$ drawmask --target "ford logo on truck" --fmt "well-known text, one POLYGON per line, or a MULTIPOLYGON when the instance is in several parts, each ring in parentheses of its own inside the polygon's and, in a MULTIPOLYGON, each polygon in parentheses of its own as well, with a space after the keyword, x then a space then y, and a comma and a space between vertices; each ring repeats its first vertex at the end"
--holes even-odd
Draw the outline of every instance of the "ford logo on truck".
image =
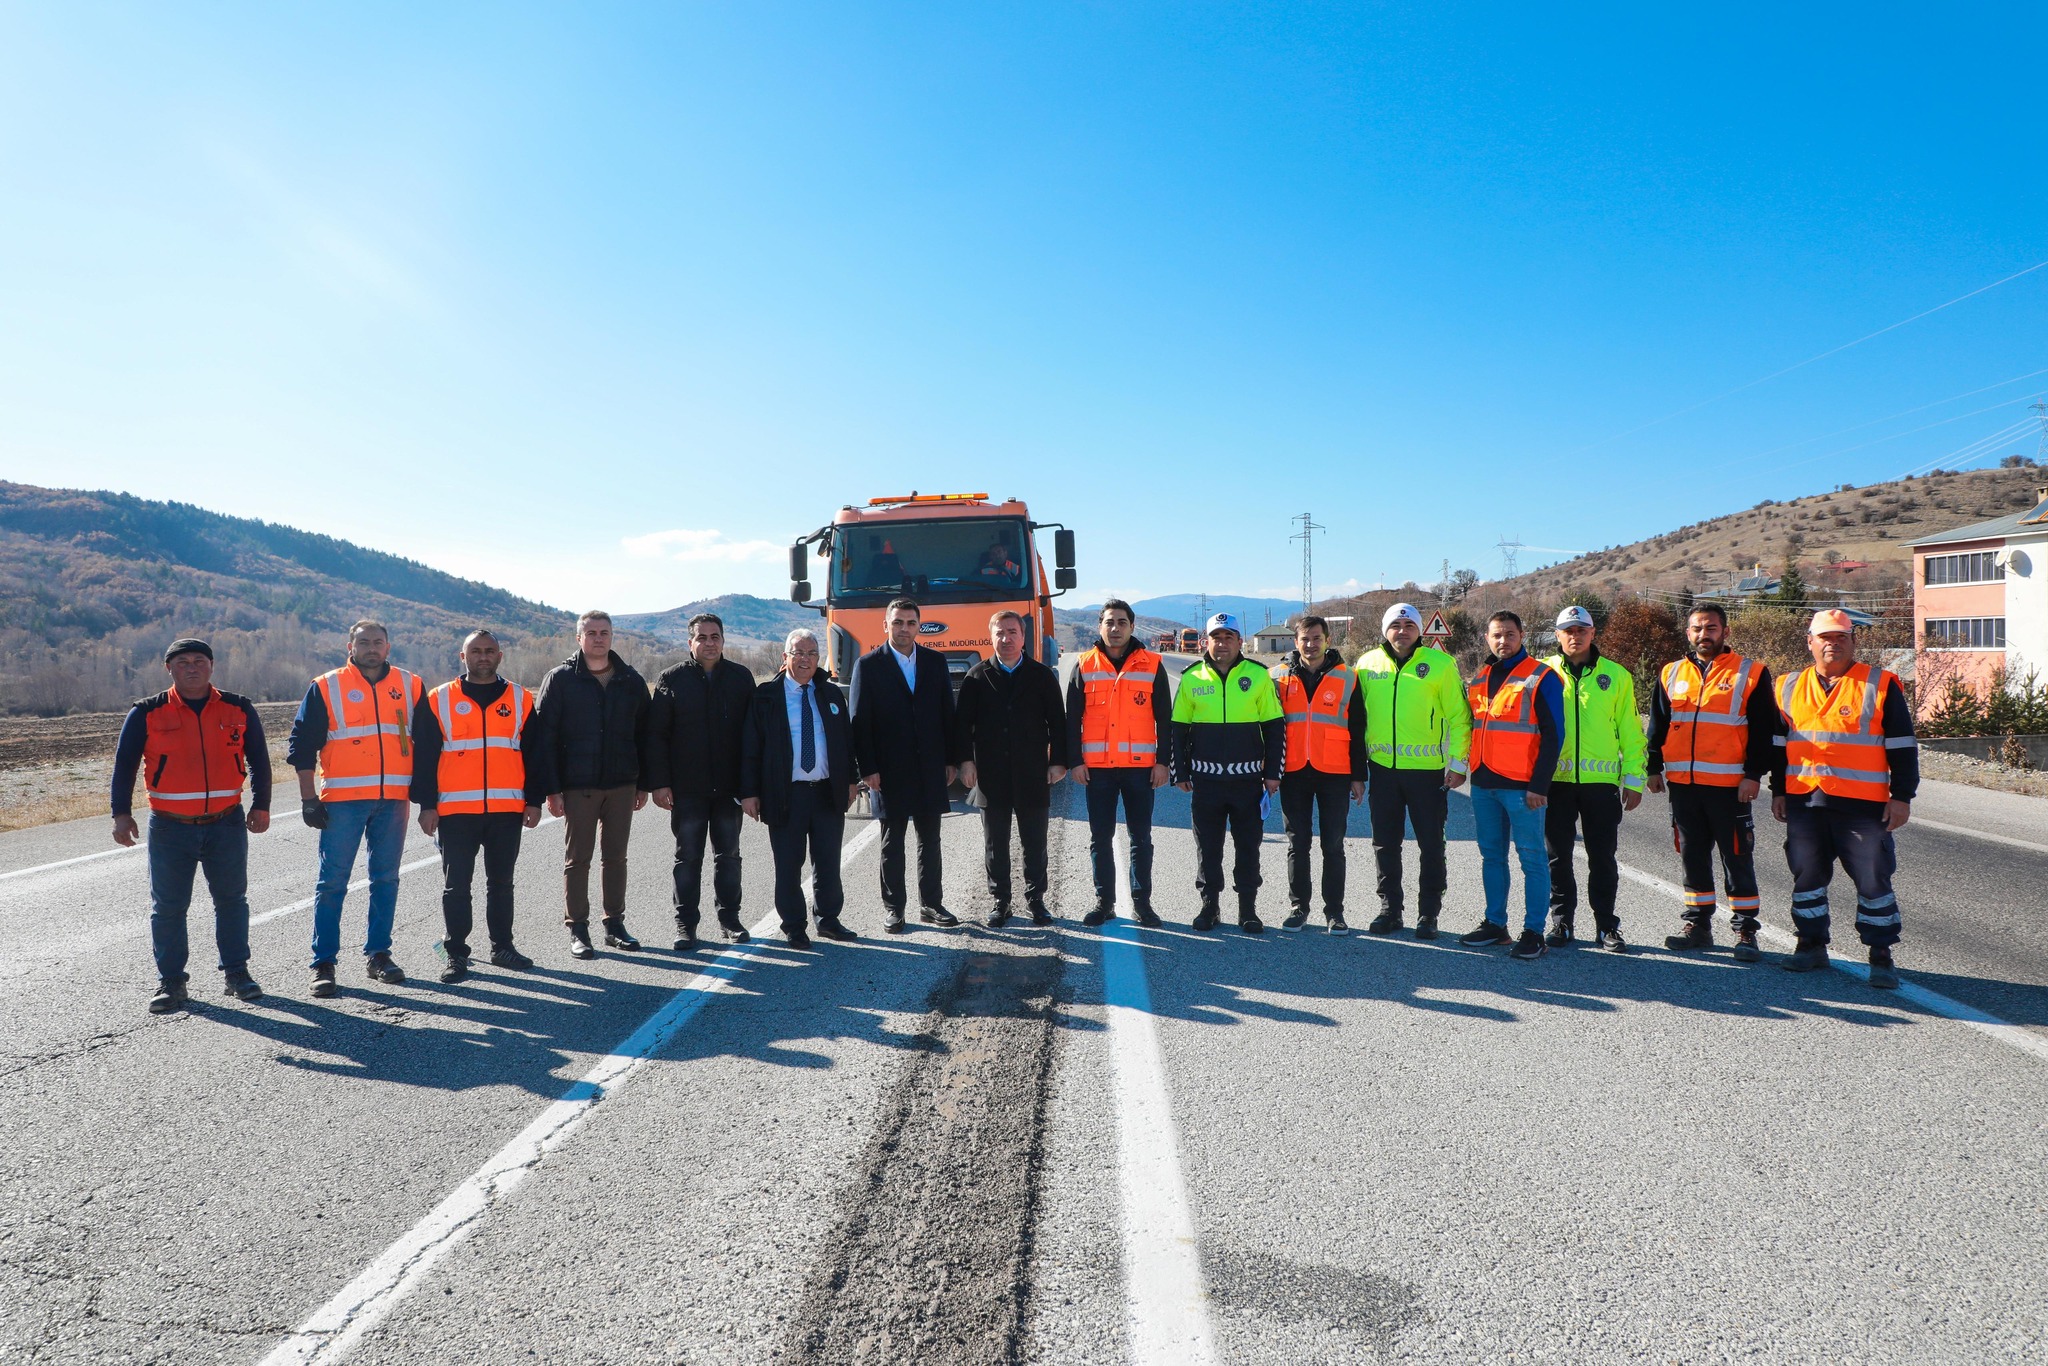
POLYGON ((945 633, 948 628, 946 623, 937 621, 922 621, 919 626, 919 635, 939 635, 945 633))

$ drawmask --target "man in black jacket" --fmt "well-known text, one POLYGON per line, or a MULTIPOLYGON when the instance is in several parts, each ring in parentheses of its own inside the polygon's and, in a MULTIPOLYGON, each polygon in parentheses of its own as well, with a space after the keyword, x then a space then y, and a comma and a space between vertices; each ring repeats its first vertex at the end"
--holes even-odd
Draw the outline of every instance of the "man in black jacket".
POLYGON ((578 653, 549 671, 539 687, 535 716, 538 790, 545 794, 550 814, 565 818, 565 919, 570 932, 570 955, 583 960, 595 956, 589 935, 589 871, 601 833, 603 927, 607 946, 636 951, 641 946, 624 925, 628 846, 633 813, 645 806, 648 794, 640 784, 640 758, 649 698, 644 678, 611 649, 612 623, 608 613, 592 610, 578 619, 578 653))
POLYGON ((812 868, 812 902, 820 936, 843 941, 858 938, 839 921, 844 902, 840 863, 845 814, 856 786, 848 703, 835 684, 818 672, 819 647, 815 632, 800 627, 786 637, 783 672, 755 689, 744 729, 739 785, 742 810, 768 826, 775 867, 775 903, 783 930, 793 948, 809 947, 802 873, 807 854, 812 868))
POLYGON ((673 873, 678 953, 696 948, 700 911, 703 857, 708 833, 714 860, 714 904, 723 940, 744 943, 750 938, 742 923, 739 785, 742 737, 756 682, 750 671, 736 662, 723 660, 723 629, 720 617, 701 612, 687 622, 690 658, 661 673, 648 708, 642 780, 657 807, 671 811, 671 826, 677 842, 673 873))
POLYGON ((905 931, 905 827, 916 824, 920 918, 927 923, 953 927, 959 920, 944 907, 939 822, 950 804, 949 790, 959 761, 954 696, 944 656, 915 643, 922 612, 915 601, 900 597, 889 604, 886 615, 889 642, 863 655, 853 667, 851 706, 854 754, 865 784, 876 797, 882 835, 880 884, 889 934, 905 931))
POLYGON ((957 706, 958 740, 967 757, 960 779, 984 798, 985 868, 993 904, 985 924, 999 928, 1011 915, 1010 827, 1014 818, 1022 842, 1026 900, 1033 925, 1050 925, 1053 920, 1045 905, 1050 789, 1068 770, 1067 729, 1057 676, 1050 667, 1024 654, 1024 621, 1019 613, 1005 609, 990 620, 996 658, 976 663, 963 682, 957 706))

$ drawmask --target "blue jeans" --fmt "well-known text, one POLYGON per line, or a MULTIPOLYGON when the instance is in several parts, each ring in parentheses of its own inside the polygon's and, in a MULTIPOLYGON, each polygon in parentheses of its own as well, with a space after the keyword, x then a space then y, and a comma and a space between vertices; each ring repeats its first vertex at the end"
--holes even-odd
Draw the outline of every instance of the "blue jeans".
POLYGON ((1551 882, 1545 838, 1545 810, 1528 808, 1525 788, 1488 788, 1473 786, 1470 790, 1481 856, 1486 921, 1505 926, 1510 878, 1507 849, 1512 839, 1522 869, 1524 889, 1524 929, 1543 932, 1549 908, 1551 882))
POLYGON ((213 823, 194 825, 150 815, 147 848, 152 906, 150 924, 153 949, 159 977, 167 981, 185 981, 188 955, 187 916, 196 872, 203 869, 214 907, 215 937, 223 971, 244 971, 250 954, 248 941, 249 909, 246 893, 248 836, 242 808, 238 805, 213 823))
POLYGON ((1152 888, 1153 841, 1151 832, 1156 793, 1151 784, 1152 767, 1090 767, 1085 791, 1090 830, 1090 850, 1095 896, 1100 903, 1115 902, 1115 875, 1113 843, 1119 797, 1123 804, 1125 821, 1130 837, 1129 880, 1135 907, 1149 907, 1152 888))
POLYGON ((367 837, 370 886, 367 933, 363 951, 366 956, 389 951, 399 883, 399 869, 407 827, 410 803, 396 799, 334 801, 326 804, 329 826, 320 832, 319 871, 314 910, 312 960, 315 965, 335 963, 339 950, 341 913, 358 850, 367 837))

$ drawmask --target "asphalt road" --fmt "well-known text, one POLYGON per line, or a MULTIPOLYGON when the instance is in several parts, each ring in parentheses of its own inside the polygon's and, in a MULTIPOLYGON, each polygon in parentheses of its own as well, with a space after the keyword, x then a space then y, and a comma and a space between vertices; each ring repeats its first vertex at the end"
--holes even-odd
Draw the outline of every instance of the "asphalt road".
MULTIPOLYGON (((629 916, 650 949, 571 961, 558 928, 560 825, 529 833, 520 864, 520 938, 540 969, 435 983, 438 889, 431 865, 405 875, 397 954, 415 981, 379 987, 345 959, 340 998, 311 1001, 304 982, 314 836, 289 819, 252 844, 255 969, 271 995, 247 1006, 220 997, 203 947, 195 952, 195 1009, 150 1018, 144 856, 128 853, 7 878, 3 875, 103 849, 101 821, 0 835, 0 972, 12 1004, 0 1074, 0 1362, 686 1362, 2023 1361, 2048 1354, 2040 1265, 2048 1250, 2048 1060, 1839 972, 1801 976, 1715 957, 1563 951, 1527 964, 1442 941, 1191 931, 1193 852, 1183 796, 1162 801, 1157 876, 1166 930, 1088 932, 1087 830, 1068 789, 1054 823, 1054 929, 930 929, 884 938, 868 822, 849 824, 850 945, 667 951, 667 824, 650 808, 635 826, 629 916)), ((2039 802, 1931 787, 1919 813, 1980 836, 1913 826, 1899 836, 1907 980, 2048 1036, 2043 852, 1981 835, 2048 844, 2039 802)), ((949 906, 981 913, 978 817, 964 811, 943 822, 949 906)), ((1626 822, 1623 861, 1656 879, 1678 875, 1656 799, 1626 822)), ((1678 903, 1643 881, 1623 882, 1623 925, 1641 946, 1662 942, 1678 903)), ((1478 919, 1478 859, 1456 802, 1447 927, 1478 919)), ((770 913, 766 838, 744 833, 746 919, 770 913)), ((1371 914, 1371 860, 1360 811, 1350 848, 1355 923, 1371 914)), ((1767 842, 1765 897, 1772 923, 1788 926, 1783 866, 1767 842)), ((1265 846, 1266 904, 1278 920, 1285 877, 1277 830, 1265 846)), ((345 936, 361 934, 360 891, 344 916, 345 936)))

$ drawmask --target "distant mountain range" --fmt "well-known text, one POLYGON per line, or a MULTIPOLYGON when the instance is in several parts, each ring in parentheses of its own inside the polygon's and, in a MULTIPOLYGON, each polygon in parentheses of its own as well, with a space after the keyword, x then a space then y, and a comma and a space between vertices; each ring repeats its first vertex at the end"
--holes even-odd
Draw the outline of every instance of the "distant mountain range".
MULTIPOLYGON (((1290 615, 1299 613, 1301 606, 1299 600, 1227 595, 1208 595, 1208 613, 1229 612, 1238 615, 1248 630, 1256 630, 1269 622, 1284 623, 1290 615)), ((1135 601, 1132 605, 1143 616, 1155 617, 1179 624, 1200 628, 1203 623, 1202 596, 1195 594, 1178 594, 1135 601)))
POLYGON ((618 628, 639 632, 671 645, 687 646, 687 621, 693 616, 705 612, 720 618, 729 641, 771 643, 778 648, 790 630, 803 626, 820 629, 824 620, 816 610, 786 599, 769 599, 746 594, 732 594, 691 602, 663 612, 616 615, 615 624, 618 628))

